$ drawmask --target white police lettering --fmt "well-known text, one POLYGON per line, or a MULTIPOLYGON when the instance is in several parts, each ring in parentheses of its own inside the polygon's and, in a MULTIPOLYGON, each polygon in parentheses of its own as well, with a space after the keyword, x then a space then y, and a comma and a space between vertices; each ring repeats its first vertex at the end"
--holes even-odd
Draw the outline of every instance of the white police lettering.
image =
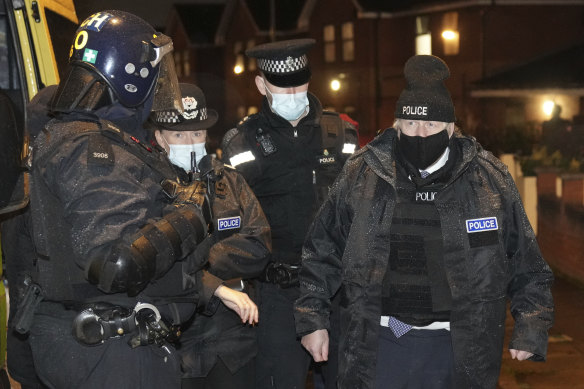
POLYGON ((323 157, 319 158, 319 163, 322 164, 334 163, 335 162, 335 158, 334 156, 330 156, 328 157, 323 157))
POLYGON ((104 159, 108 159, 109 157, 108 153, 98 152, 93 152, 93 157, 95 158, 104 159))
POLYGON ((435 196, 437 192, 416 192, 416 201, 434 201, 435 197, 435 196))
POLYGON ((112 15, 108 13, 97 12, 99 13, 94 14, 83 22, 80 27, 85 29, 99 32, 110 17, 111 19, 112 15))
POLYGON ((489 217, 485 218, 473 219, 466 220, 466 229, 468 233, 472 233, 485 231, 498 230, 498 225, 496 217, 489 217))
POLYGON ((240 228, 241 220, 240 216, 235 217, 225 218, 218 219, 218 229, 219 231, 224 230, 240 228))
POLYGON ((427 107, 425 106, 404 106, 402 109, 402 113, 408 115, 428 116, 427 115, 427 107))

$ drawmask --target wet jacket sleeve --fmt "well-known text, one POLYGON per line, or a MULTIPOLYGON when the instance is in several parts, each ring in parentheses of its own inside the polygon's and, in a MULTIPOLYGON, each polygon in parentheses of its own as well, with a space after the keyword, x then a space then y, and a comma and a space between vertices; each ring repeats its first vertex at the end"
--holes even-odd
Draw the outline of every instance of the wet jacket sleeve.
POLYGON ((147 224, 159 220, 167 213, 174 211, 174 207, 163 202, 160 196, 160 179, 140 160, 117 145, 111 146, 116 160, 112 163, 96 163, 88 157, 88 149, 90 142, 86 136, 70 138, 58 146, 58 150, 37 167, 39 173, 35 178, 44 180, 63 207, 64 217, 71 227, 71 240, 76 264, 88 275, 93 258, 109 258, 117 247, 130 247, 137 232, 147 224))
POLYGON ((257 199, 241 175, 232 171, 224 173, 228 188, 228 196, 235 202, 241 213, 241 226, 238 232, 216 242, 210 249, 208 259, 209 271, 216 276, 225 280, 241 277, 245 279, 257 277, 263 270, 267 264, 271 248, 271 240, 269 224, 257 199))
POLYGON ((295 312, 296 332, 300 337, 320 329, 330 329, 329 317, 331 308, 331 299, 340 287, 342 280, 342 258, 345 247, 347 234, 351 224, 351 213, 345 200, 349 194, 349 177, 347 173, 347 164, 332 187, 328 198, 320 209, 308 232, 302 251, 302 267, 300 273, 300 296, 295 303, 295 312))
POLYGON ((199 307, 204 309, 202 313, 206 315, 213 315, 216 311, 221 302, 221 300, 216 296, 214 294, 216 290, 219 286, 223 284, 223 280, 217 277, 210 273, 206 270, 202 270, 197 273, 201 278, 200 289, 201 289, 200 298, 198 304, 199 307))
POLYGON ((515 325, 510 341, 510 348, 535 353, 530 359, 538 361, 545 360, 548 340, 548 331, 552 326, 554 318, 554 306, 551 291, 553 275, 549 267, 543 258, 537 243, 535 235, 525 212, 516 187, 510 176, 507 176, 507 184, 511 191, 510 197, 509 222, 507 241, 507 255, 511 262, 511 275, 508 292, 511 303, 510 310, 515 321, 515 325))

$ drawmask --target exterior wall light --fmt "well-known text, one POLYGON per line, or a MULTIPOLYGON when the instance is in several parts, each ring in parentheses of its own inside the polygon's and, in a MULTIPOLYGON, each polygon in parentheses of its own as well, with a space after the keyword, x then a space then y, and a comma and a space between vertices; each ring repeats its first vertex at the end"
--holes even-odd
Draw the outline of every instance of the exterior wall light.
POLYGON ((458 36, 458 32, 451 30, 446 30, 442 32, 442 37, 446 40, 453 40, 457 38, 458 36))
POLYGON ((331 90, 336 91, 340 90, 341 86, 341 82, 337 79, 333 79, 330 83, 330 86, 331 90))
POLYGON ((545 115, 547 116, 551 116, 555 104, 554 102, 550 100, 546 100, 543 104, 542 108, 545 115))

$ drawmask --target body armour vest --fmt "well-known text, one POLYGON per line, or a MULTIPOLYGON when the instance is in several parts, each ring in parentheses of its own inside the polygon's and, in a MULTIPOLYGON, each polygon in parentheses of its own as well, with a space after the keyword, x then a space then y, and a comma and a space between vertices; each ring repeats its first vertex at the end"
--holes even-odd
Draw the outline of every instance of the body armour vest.
POLYGON ((397 199, 390 232, 390 256, 386 273, 383 283, 382 302, 382 315, 391 315, 410 325, 423 326, 436 321, 449 321, 451 302, 451 296, 443 264, 443 251, 442 234, 439 215, 434 203, 434 198, 442 185, 430 185, 418 188, 399 169, 396 183, 397 199))

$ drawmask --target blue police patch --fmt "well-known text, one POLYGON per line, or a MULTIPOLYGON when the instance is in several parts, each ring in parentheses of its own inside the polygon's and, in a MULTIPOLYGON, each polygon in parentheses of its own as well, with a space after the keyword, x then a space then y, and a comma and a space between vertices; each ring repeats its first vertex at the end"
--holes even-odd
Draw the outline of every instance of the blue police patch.
POLYGON ((235 217, 225 218, 218 219, 218 230, 220 231, 224 230, 240 228, 241 223, 241 219, 239 215, 235 217))
POLYGON ((496 217, 488 217, 486 218, 472 219, 466 220, 466 229, 468 233, 472 233, 485 231, 489 231, 498 230, 498 225, 496 217))

